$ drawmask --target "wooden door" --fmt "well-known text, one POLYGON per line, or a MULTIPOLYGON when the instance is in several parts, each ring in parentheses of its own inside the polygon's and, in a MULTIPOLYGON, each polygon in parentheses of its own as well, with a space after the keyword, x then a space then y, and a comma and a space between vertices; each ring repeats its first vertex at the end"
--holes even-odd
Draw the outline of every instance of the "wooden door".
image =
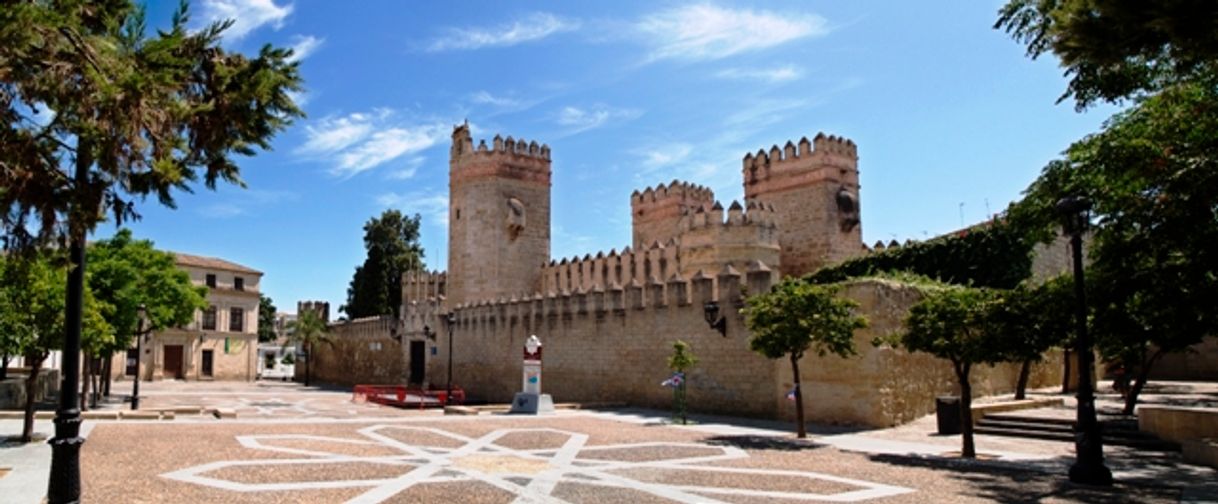
POLYGON ((163 371, 165 377, 175 379, 183 379, 184 375, 183 370, 183 346, 179 345, 166 345, 164 348, 163 371))

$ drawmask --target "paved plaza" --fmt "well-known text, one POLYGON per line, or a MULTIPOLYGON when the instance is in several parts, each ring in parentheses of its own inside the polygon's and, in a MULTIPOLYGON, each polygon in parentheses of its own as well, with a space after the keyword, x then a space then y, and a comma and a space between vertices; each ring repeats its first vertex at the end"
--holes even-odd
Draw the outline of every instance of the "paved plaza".
MULTIPOLYGON (((1112 450, 1109 459, 1120 483, 1112 489, 1094 489, 1067 484, 1062 476, 1071 459, 1068 444, 978 436, 978 448, 986 460, 967 462, 945 455, 959 448, 959 437, 915 434, 916 426, 869 432, 819 426, 807 441, 794 440, 783 423, 697 416, 695 426, 672 426, 659 411, 622 409, 605 411, 567 410, 543 417, 501 415, 445 416, 436 410, 405 410, 351 401, 350 392, 308 389, 292 384, 232 384, 154 383, 142 400, 143 409, 196 407, 236 409, 237 419, 218 419, 209 415, 180 415, 170 421, 88 421, 82 460, 86 502, 609 502, 1119 502, 1206 502, 1218 495, 1205 485, 1218 479, 1212 470, 1184 465, 1170 458, 1151 460, 1112 450)), ((0 466, 15 467, 12 474, 0 477, 5 502, 38 502, 42 493, 28 487, 45 485, 45 468, 11 463, 14 457, 50 459, 45 445, 0 449, 0 466)), ((20 424, 5 420, 4 434, 20 424)), ((39 422, 39 431, 50 432, 50 422, 39 422)))

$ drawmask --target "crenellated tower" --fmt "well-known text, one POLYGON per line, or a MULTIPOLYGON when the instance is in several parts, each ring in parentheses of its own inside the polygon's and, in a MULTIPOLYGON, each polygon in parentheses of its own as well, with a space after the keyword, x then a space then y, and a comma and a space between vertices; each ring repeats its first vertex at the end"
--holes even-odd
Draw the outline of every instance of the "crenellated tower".
POLYGON ((861 237, 857 149, 853 141, 820 133, 811 141, 803 137, 797 145, 789 141, 781 149, 776 145, 769 150, 746 155, 743 160, 743 180, 745 199, 773 207, 781 252, 782 275, 803 275, 825 265, 841 261, 860 254, 863 250, 861 237))
POLYGON ((632 231, 633 236, 632 245, 637 251, 654 242, 665 244, 680 233, 679 224, 682 219, 691 215, 696 208, 708 207, 714 203, 714 194, 710 189, 695 184, 673 180, 669 185, 660 184, 653 188, 647 188, 642 191, 635 190, 631 197, 632 231))
POLYGON ((550 259, 550 209, 551 163, 549 146, 496 136, 489 147, 483 139, 475 148, 467 123, 454 128, 450 153, 450 197, 448 267, 446 282, 448 301, 451 305, 538 292, 541 287, 541 269, 550 259))

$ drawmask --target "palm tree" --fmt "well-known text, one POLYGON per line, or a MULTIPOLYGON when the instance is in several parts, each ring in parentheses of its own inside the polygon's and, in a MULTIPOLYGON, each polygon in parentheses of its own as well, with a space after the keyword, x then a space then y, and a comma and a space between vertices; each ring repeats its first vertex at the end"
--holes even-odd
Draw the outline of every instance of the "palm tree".
POLYGON ((306 351, 305 368, 305 386, 310 386, 310 377, 311 361, 315 358, 312 354, 314 347, 321 342, 330 343, 327 323, 318 311, 310 310, 302 310, 295 321, 289 322, 289 339, 298 344, 306 351))

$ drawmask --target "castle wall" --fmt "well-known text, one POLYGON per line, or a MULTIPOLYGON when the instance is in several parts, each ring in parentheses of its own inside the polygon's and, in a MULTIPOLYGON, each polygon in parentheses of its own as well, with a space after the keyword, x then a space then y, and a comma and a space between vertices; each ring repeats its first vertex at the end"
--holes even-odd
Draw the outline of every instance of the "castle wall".
POLYGON ((789 141, 781 151, 775 144, 768 153, 762 150, 743 159, 743 170, 745 198, 775 207, 783 275, 801 276, 823 266, 851 258, 862 253, 861 229, 859 213, 859 191, 856 147, 852 141, 820 134, 811 143, 804 137, 797 147, 789 141))
MULTIPOLYGON (((854 345, 860 355, 850 358, 806 356, 800 361, 801 379, 804 385, 805 416, 811 422, 847 424, 886 427, 908 422, 934 411, 934 398, 943 395, 957 395, 959 390, 950 362, 924 353, 911 353, 886 346, 876 348, 871 343, 874 339, 901 331, 909 309, 923 297, 915 288, 884 280, 867 279, 847 283, 841 295, 860 303, 857 311, 868 319, 869 327, 855 332, 854 345)), ((1018 376, 1020 363, 1004 363, 995 366, 979 365, 973 367, 970 379, 976 398, 1013 392, 1018 376)), ((1050 352, 1042 362, 1032 366, 1028 388, 1060 386, 1063 367, 1060 352, 1050 352)), ((792 387, 793 381, 789 362, 784 362, 770 397, 775 401, 779 419, 793 420, 795 416, 793 401, 786 400, 785 395, 792 387)))
POLYGON ((408 347, 394 339, 394 329, 397 324, 396 319, 389 315, 366 317, 329 325, 329 342, 319 344, 309 352, 308 362, 297 362, 295 366, 295 379, 302 382, 308 365, 312 367, 307 370, 313 381, 348 386, 363 384, 405 384, 408 378, 409 364, 408 347))

